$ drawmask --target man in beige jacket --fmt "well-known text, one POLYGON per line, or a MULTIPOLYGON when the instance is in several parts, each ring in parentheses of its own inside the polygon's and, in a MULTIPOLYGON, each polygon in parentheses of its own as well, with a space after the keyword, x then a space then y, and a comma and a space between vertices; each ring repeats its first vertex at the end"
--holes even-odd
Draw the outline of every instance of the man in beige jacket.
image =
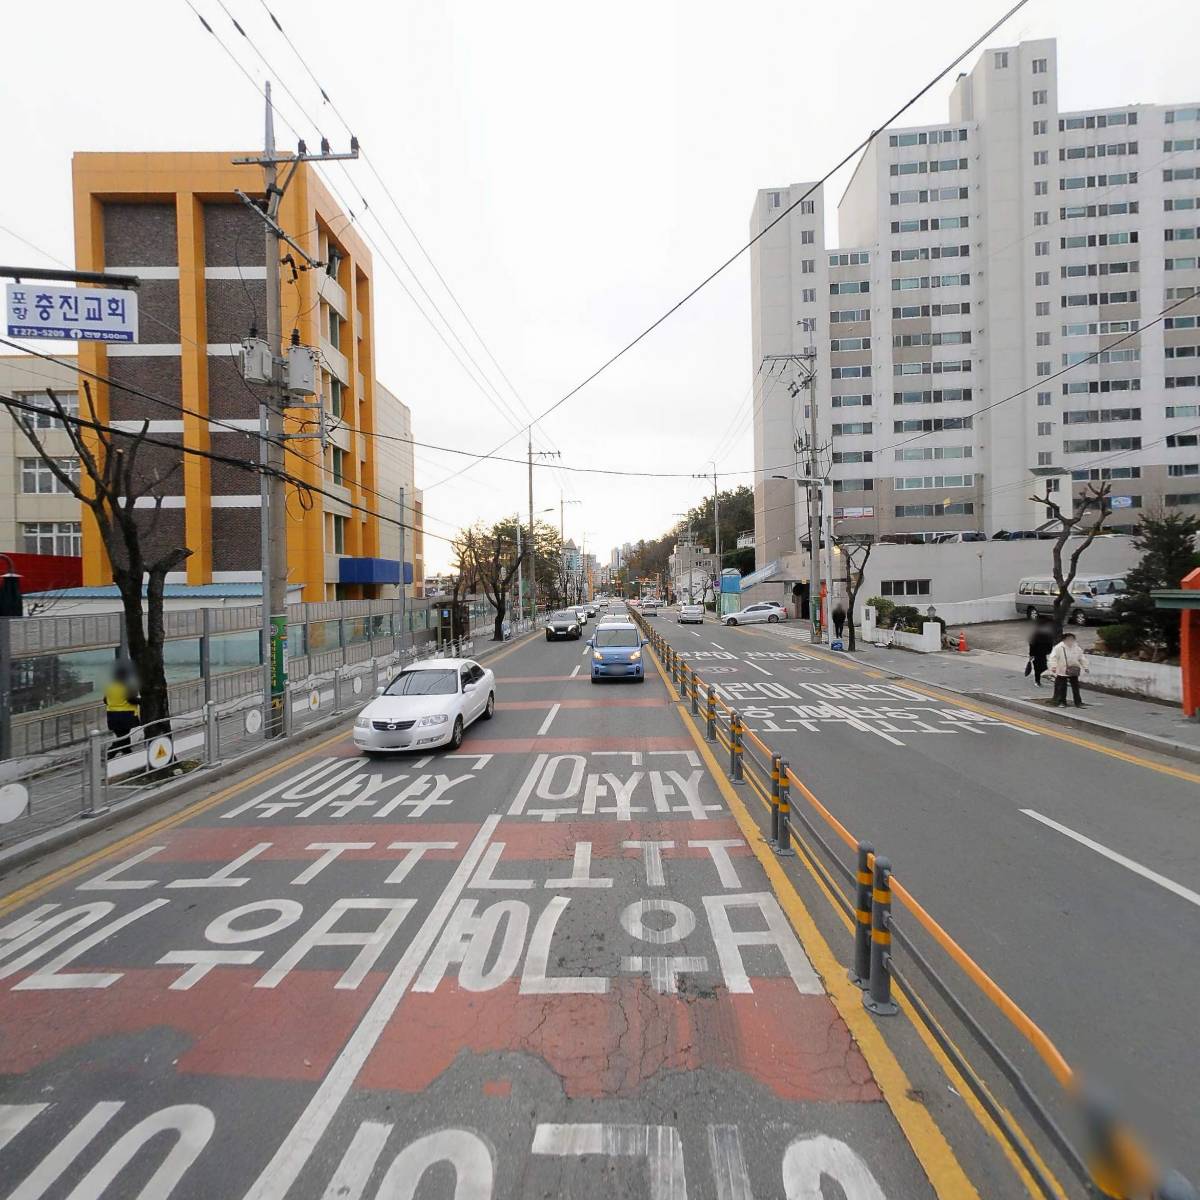
POLYGON ((1049 671, 1054 680, 1054 690, 1050 705, 1056 707, 1067 707, 1066 697, 1068 685, 1070 686, 1075 707, 1084 707, 1080 693, 1080 677, 1087 668, 1086 657, 1074 634, 1066 633, 1051 652, 1048 662, 1049 671))

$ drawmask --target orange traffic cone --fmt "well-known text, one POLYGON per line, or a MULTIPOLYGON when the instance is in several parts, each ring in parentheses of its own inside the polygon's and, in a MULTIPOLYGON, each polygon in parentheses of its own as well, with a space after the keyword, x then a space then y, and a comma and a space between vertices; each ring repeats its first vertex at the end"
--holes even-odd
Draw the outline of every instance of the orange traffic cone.
POLYGON ((959 652, 968 652, 968 647, 965 635, 965 631, 960 631, 960 634, 957 648, 959 652))

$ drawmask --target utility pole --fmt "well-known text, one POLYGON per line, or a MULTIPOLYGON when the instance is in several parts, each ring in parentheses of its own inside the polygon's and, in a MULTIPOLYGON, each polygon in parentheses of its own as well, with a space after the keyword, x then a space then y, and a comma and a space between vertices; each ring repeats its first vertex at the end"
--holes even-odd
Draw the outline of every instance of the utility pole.
POLYGON ((399 533, 400 543, 400 564, 401 568, 399 586, 399 603, 401 638, 401 649, 403 649, 403 641, 407 631, 405 616, 406 586, 405 575, 405 550, 406 530, 405 526, 406 496, 406 489, 402 484, 399 489, 400 519, 399 533))
MULTIPOLYGON (((266 688, 269 696, 263 725, 268 738, 284 733, 287 690, 287 519, 283 456, 285 435, 284 407, 303 407, 288 398, 295 391, 290 376, 291 357, 280 359, 283 347, 280 280, 281 242, 286 242, 313 267, 322 267, 278 223, 283 197, 301 162, 357 159, 357 138, 352 138, 349 154, 333 154, 323 139, 320 155, 310 155, 302 141, 294 154, 279 155, 276 151, 270 81, 265 84, 264 154, 260 157, 235 159, 234 164, 263 167, 266 211, 242 192, 236 194, 264 221, 267 369, 262 373, 268 386, 260 406, 261 522, 262 613, 262 648, 266 688), (283 163, 290 167, 280 186, 277 168, 283 163), (283 387, 282 371, 288 370, 287 387, 283 387)), ((319 438, 324 446, 323 412, 319 434, 289 436, 319 438)), ((244 374, 251 379, 251 364, 244 360, 244 374)), ((246 345, 248 358, 254 337, 246 345)), ((296 336, 292 344, 302 350, 296 336)))
MULTIPOLYGON (((528 507, 529 519, 527 540, 529 553, 529 559, 527 572, 530 603, 529 617, 532 622, 536 622, 536 545, 534 523, 533 462, 535 455, 532 444, 532 424, 527 429, 528 439, 528 507)), ((537 451, 536 458, 554 458, 561 457, 561 453, 556 451, 537 451)))

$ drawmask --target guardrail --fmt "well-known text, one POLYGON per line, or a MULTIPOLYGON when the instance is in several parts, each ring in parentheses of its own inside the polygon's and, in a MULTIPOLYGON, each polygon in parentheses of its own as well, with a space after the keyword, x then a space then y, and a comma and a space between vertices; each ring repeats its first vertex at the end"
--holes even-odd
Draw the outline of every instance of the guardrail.
MULTIPOLYGON (((71 820, 95 818, 116 803, 200 769, 252 756, 266 745, 267 696, 260 690, 224 703, 209 700, 199 708, 135 729, 129 739, 119 739, 107 731, 92 729, 82 744, 56 752, 0 762, 0 843, 11 846, 71 820)), ((430 643, 290 680, 284 706, 284 733, 269 742, 277 746, 319 721, 356 710, 369 701, 396 670, 415 661, 472 656, 478 648, 474 638, 463 638, 437 646, 430 643)), ((536 629, 536 623, 524 620, 512 623, 512 638, 536 629)))
POLYGON ((738 710, 728 704, 639 612, 631 617, 649 640, 665 676, 692 714, 703 719, 706 739, 726 752, 730 782, 751 787, 769 811, 771 844, 780 858, 802 853, 828 893, 851 920, 854 933, 850 978, 863 992, 863 1006, 879 1018, 894 1015, 899 1007, 892 996, 893 983, 967 1084, 1043 1196, 1057 1199, 1063 1192, 1021 1129, 1017 1127, 958 1049, 895 959, 898 947, 991 1060, 1064 1163, 1090 1195, 1129 1200, 1197 1200, 1197 1191, 1177 1172, 1159 1169, 1103 1090, 1084 1082, 1045 1032, 988 974, 893 874, 890 861, 868 843, 856 838, 801 781, 784 758, 744 725, 738 710), (954 990, 891 908, 895 897, 931 940, 945 953, 1035 1053, 1065 1096, 1072 1100, 1079 1133, 1071 1138, 1016 1064, 954 990), (829 834, 854 856, 848 864, 829 839, 829 834), (793 791, 804 798, 804 808, 792 805, 793 791), (848 896, 835 875, 853 890, 848 896))

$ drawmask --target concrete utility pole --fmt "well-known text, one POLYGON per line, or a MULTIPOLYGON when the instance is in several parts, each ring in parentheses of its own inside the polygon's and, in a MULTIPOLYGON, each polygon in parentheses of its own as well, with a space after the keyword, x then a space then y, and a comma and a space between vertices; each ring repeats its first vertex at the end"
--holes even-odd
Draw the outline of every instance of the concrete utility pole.
MULTIPOLYGON (((536 584, 536 545, 534 523, 533 462, 535 455, 532 445, 532 424, 528 429, 528 507, 529 519, 527 540, 529 559, 527 568, 528 588, 530 600, 529 619, 535 623, 537 617, 536 584)), ((552 458, 561 457, 561 453, 556 451, 538 451, 536 456, 540 458, 552 458)))
POLYGON ((400 548, 400 564, 401 568, 399 586, 401 643, 403 649, 403 640, 407 632, 405 617, 406 585, 405 577, 406 493, 406 488, 402 484, 399 490, 400 524, 399 528, 400 548))
MULTIPOLYGON (((262 507, 261 544, 264 673, 269 697, 264 725, 268 738, 283 733, 287 686, 287 561, 286 482, 283 477, 285 428, 284 411, 291 403, 280 377, 283 361, 279 357, 283 347, 280 280, 281 242, 286 242, 313 267, 322 267, 279 225, 279 213, 284 195, 301 162, 357 159, 358 141, 352 137, 350 153, 334 155, 323 140, 320 155, 310 155, 302 141, 294 155, 276 153, 270 81, 264 87, 265 108, 264 151, 262 157, 234 159, 234 164, 263 167, 266 211, 239 191, 238 196, 263 220, 265 241, 266 343, 272 363, 269 382, 260 411, 260 503, 262 507), (281 163, 290 167, 281 187, 277 174, 281 163)), ((324 438, 323 422, 320 434, 295 436, 324 438)))

